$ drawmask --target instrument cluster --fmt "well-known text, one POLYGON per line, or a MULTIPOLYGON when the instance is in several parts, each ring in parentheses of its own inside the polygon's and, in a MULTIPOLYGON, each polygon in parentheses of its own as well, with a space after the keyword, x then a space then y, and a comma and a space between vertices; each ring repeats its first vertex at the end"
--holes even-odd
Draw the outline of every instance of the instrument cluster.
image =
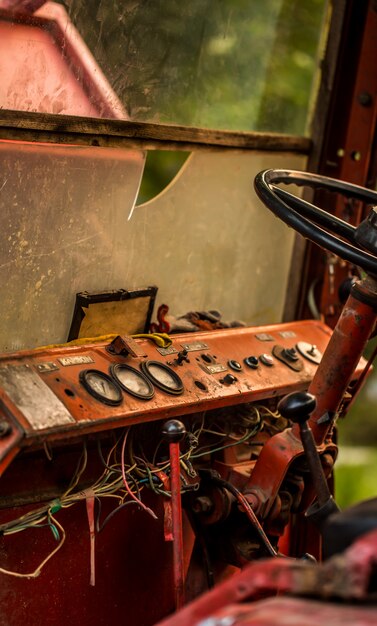
POLYGON ((172 344, 166 348, 157 346, 152 340, 118 337, 111 343, 95 343, 78 346, 66 346, 3 355, 0 359, 0 471, 4 470, 18 450, 25 446, 40 445, 49 440, 70 439, 90 433, 238 404, 278 397, 290 392, 307 388, 313 378, 332 331, 319 321, 303 321, 254 328, 236 328, 172 336, 172 344))

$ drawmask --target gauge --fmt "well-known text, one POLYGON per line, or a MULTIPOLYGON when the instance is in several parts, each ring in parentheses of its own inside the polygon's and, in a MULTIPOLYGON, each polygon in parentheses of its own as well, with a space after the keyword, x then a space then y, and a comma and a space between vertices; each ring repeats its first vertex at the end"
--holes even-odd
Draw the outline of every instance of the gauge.
POLYGON ((297 348, 301 355, 316 364, 319 364, 321 360, 323 355, 318 349, 315 345, 303 341, 297 342, 297 348))
POLYGON ((108 405, 115 406, 120 404, 123 398, 121 389, 115 381, 108 375, 98 370, 92 369, 87 369, 80 372, 79 377, 81 383, 88 392, 96 399, 108 405))
POLYGON ((166 392, 174 395, 178 395, 182 393, 184 388, 182 380, 175 371, 165 364, 158 361, 145 361, 141 363, 141 368, 144 374, 150 379, 152 383, 160 389, 166 392))
POLYGON ((149 379, 141 372, 128 365, 122 364, 111 365, 111 374, 119 384, 123 390, 136 397, 141 399, 148 400, 152 398, 154 394, 154 389, 149 379))

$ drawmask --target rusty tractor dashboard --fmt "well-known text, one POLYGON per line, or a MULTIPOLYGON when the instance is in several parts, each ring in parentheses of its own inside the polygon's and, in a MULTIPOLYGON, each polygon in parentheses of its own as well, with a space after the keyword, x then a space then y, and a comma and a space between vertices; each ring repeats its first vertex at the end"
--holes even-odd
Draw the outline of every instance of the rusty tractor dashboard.
POLYGON ((56 440, 70 440, 91 433, 244 403, 248 403, 281 396, 292 391, 307 388, 315 373, 317 366, 330 338, 331 332, 323 323, 315 321, 302 321, 264 327, 228 329, 180 335, 175 335, 169 348, 159 348, 152 341, 119 337, 111 345, 102 343, 79 346, 68 346, 4 355, 0 360, 0 465, 2 472, 21 448, 56 440))
MULTIPOLYGON (((306 508, 311 485, 299 440, 293 437, 289 421, 277 411, 278 400, 287 393, 309 388, 331 336, 331 330, 316 320, 258 327, 227 329, 171 336, 170 346, 160 348, 152 334, 147 340, 120 336, 106 342, 55 347, 4 355, 0 359, 0 463, 2 489, 0 503, 0 601, 10 626, 26 623, 39 626, 41 619, 50 624, 81 623, 106 625, 125 621, 133 626, 152 626, 185 601, 190 601, 249 562, 273 554, 302 554, 300 541, 315 556, 317 552, 314 534, 306 535, 299 522, 306 508), (185 436, 177 443, 165 437, 171 425, 182 427, 185 436), (250 508, 257 488, 264 497, 262 512, 250 508), (271 457, 271 442, 277 442, 284 459, 271 457), (296 534, 284 531, 293 519, 296 534)), ((319 449, 326 469, 335 457, 335 444, 328 443, 319 449)), ((353 378, 358 378, 364 363, 360 363, 353 378)))

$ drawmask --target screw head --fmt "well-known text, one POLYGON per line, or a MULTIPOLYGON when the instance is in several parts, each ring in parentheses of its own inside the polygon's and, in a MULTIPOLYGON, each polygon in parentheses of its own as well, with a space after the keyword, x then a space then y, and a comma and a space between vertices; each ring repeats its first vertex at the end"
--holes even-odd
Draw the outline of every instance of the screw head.
POLYGON ((358 97, 358 100, 361 105, 365 107, 367 107, 371 105, 373 99, 370 93, 366 92, 361 92, 358 97))
POLYGON ((0 438, 4 438, 10 435, 12 431, 12 427, 11 426, 7 421, 3 419, 4 420, 0 420, 0 438))

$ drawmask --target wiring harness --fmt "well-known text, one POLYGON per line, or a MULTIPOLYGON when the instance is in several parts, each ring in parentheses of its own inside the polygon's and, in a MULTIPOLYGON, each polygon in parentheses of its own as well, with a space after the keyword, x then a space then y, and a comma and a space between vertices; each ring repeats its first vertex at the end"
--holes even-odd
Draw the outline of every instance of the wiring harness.
MULTIPOLYGON (((85 442, 76 470, 66 491, 59 497, 15 519, 0 525, 0 535, 7 536, 26 530, 49 528, 58 544, 33 572, 21 573, 0 568, 1 573, 23 578, 36 578, 46 564, 62 547, 66 538, 65 530, 56 517, 60 510, 68 508, 86 499, 89 518, 88 501, 92 502, 92 511, 95 503, 96 513, 91 531, 94 547, 94 533, 100 533, 113 517, 127 506, 136 505, 157 520, 157 514, 143 502, 142 493, 145 488, 164 498, 170 498, 170 465, 167 445, 162 441, 160 423, 149 423, 128 428, 122 431, 105 456, 98 438, 97 443, 99 456, 104 467, 103 472, 95 482, 85 489, 79 488, 88 464, 88 450, 85 442), (105 498, 115 500, 115 507, 102 519, 102 503, 105 498)), ((248 456, 264 442, 255 440, 255 436, 264 430, 265 438, 286 426, 278 412, 272 410, 266 405, 246 404, 187 417, 187 433, 181 447, 180 463, 181 471, 181 490, 183 494, 199 488, 200 482, 198 467, 209 466, 214 457, 219 458, 229 448, 236 448, 248 456)))

